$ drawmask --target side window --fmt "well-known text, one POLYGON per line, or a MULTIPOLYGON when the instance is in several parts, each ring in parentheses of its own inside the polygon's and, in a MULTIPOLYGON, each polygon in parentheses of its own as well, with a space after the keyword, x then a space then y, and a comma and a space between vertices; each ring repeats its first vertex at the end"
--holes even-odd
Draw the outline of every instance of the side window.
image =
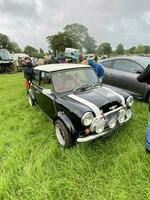
POLYGON ((105 61, 101 63, 103 66, 107 68, 111 68, 112 66, 113 61, 105 61))
POLYGON ((114 64, 113 65, 113 69, 117 69, 123 71, 135 73, 139 70, 141 71, 142 69, 142 67, 137 63, 133 61, 123 59, 121 60, 115 60, 114 64))
POLYGON ((32 82, 37 85, 39 84, 39 71, 37 70, 33 70, 33 73, 32 82))
POLYGON ((51 89, 52 91, 52 85, 51 80, 50 73, 46 72, 41 72, 40 75, 40 86, 43 88, 47 89, 51 89))

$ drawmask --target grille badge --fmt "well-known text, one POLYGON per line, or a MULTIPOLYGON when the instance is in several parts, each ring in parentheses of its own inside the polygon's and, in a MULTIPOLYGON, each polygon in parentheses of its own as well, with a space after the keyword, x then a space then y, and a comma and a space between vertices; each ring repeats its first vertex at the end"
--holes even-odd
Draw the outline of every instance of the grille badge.
POLYGON ((114 110, 117 106, 118 105, 113 105, 115 106, 109 107, 109 110, 114 110))

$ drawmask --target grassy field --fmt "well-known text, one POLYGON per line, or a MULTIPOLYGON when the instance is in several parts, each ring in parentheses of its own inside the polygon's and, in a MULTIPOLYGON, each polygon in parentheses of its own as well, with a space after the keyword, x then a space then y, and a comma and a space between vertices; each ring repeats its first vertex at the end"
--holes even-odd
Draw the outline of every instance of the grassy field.
POLYGON ((4 199, 9 200, 21 200, 25 199, 32 200, 43 200, 47 199, 52 200, 117 200, 133 200, 145 200, 150 199, 150 155, 145 153, 144 144, 145 130, 147 123, 148 113, 146 104, 136 100, 132 110, 134 114, 132 120, 115 132, 112 136, 105 139, 99 139, 89 143, 79 144, 71 149, 64 149, 57 144, 54 131, 53 126, 43 114, 35 107, 31 109, 28 104, 24 87, 24 81, 22 73, 13 75, 0 75, 0 200, 4 199))

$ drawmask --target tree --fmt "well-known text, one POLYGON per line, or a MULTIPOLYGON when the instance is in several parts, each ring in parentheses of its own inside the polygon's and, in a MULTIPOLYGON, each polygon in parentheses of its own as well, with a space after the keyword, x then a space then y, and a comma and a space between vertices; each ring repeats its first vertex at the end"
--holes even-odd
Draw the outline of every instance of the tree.
POLYGON ((144 52, 145 54, 149 54, 150 52, 150 46, 145 45, 144 48, 144 52))
POLYGON ((23 51, 21 49, 16 42, 11 42, 12 51, 15 53, 19 53, 23 51))
POLYGON ((9 49, 8 48, 10 41, 8 36, 1 33, 0 34, 0 47, 5 49, 9 49))
POLYGON ((6 49, 12 52, 16 53, 21 52, 21 50, 17 43, 15 42, 10 41, 9 37, 7 35, 0 33, 0 48, 6 49))
POLYGON ((106 42, 102 43, 99 47, 98 46, 97 53, 101 55, 106 55, 104 54, 109 55, 112 53, 112 48, 110 43, 106 42))
POLYGON ((73 23, 73 24, 65 26, 64 29, 65 33, 67 33, 74 42, 75 40, 77 44, 77 48, 82 50, 83 46, 84 48, 84 43, 87 36, 89 36, 88 33, 88 29, 83 25, 77 23, 73 23))
POLYGON ((116 54, 123 55, 124 53, 124 46, 121 44, 119 44, 116 49, 116 54))
POLYGON ((138 45, 136 49, 135 53, 139 54, 143 54, 144 52, 144 46, 142 45, 138 45))
POLYGON ((24 53, 28 54, 30 57, 39 57, 39 53, 38 50, 33 47, 29 45, 27 45, 24 50, 24 53))
POLYGON ((128 51, 129 53, 134 54, 136 50, 136 47, 135 46, 131 47, 128 51))
POLYGON ((42 48, 40 48, 39 51, 39 57, 42 58, 44 57, 44 52, 42 48))
POLYGON ((49 49, 50 47, 53 51, 64 52, 66 47, 75 48, 77 47, 75 41, 73 41, 71 37, 65 32, 59 32, 59 33, 55 35, 49 36, 47 38, 49 45, 49 49))
POLYGON ((85 38, 84 47, 86 49, 87 53, 95 53, 96 47, 96 43, 95 45, 96 41, 90 36, 88 36, 85 38))

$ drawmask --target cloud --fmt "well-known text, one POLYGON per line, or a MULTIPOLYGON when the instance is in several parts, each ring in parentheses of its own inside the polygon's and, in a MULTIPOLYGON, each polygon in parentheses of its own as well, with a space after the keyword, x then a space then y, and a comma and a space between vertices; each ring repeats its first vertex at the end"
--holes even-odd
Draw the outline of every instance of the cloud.
POLYGON ((37 48, 43 47, 46 51, 48 45, 46 39, 48 35, 56 34, 57 32, 62 30, 67 24, 71 24, 76 22, 84 25, 88 28, 90 35, 96 39, 98 46, 101 42, 108 41, 115 47, 120 43, 122 43, 127 47, 140 44, 145 44, 149 45, 149 40, 148 36, 149 32, 150 24, 149 0, 136 1, 136 0, 129 1, 129 0, 82 0, 41 0, 0 0, 0 32, 8 35, 20 45, 23 47, 29 44, 37 48))

